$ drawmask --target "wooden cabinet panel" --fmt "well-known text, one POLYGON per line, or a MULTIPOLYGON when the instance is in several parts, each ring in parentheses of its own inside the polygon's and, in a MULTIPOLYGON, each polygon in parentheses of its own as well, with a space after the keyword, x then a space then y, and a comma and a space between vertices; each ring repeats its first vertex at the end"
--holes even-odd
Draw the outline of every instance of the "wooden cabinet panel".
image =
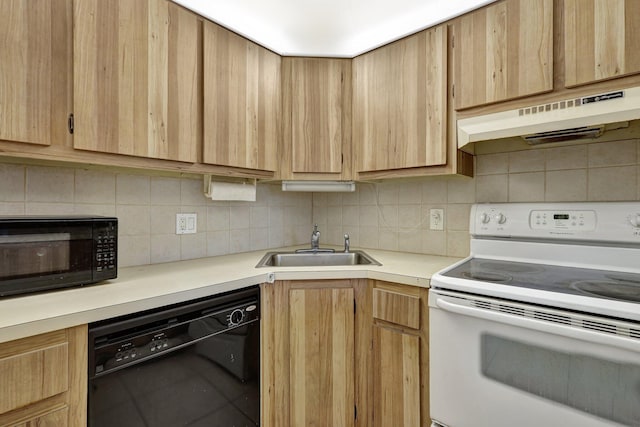
POLYGON ((68 65, 71 59, 70 35, 71 31, 71 2, 67 0, 2 0, 0 7, 0 140, 23 142, 36 144, 49 145, 54 141, 62 143, 69 137, 67 126, 67 117, 70 112, 68 89, 70 81, 70 72, 68 65))
POLYGON ((32 419, 14 425, 13 427, 60 427, 69 425, 69 409, 66 405, 62 407, 55 409, 45 414, 37 416, 32 419))
POLYGON ((460 109, 507 100, 553 90, 553 0, 504 0, 463 16, 457 23, 459 27, 454 45, 456 55, 455 98, 455 108, 460 109))
POLYGON ((326 280, 322 281, 285 281, 262 285, 261 332, 262 341, 261 362, 261 425, 268 427, 282 427, 312 425, 329 427, 354 425, 355 389, 355 342, 354 283, 358 281, 342 280, 326 280))
POLYGON ((374 363, 373 367, 374 383, 374 397, 373 401, 374 413, 374 426, 379 427, 396 426, 413 427, 427 424, 421 423, 420 402, 421 397, 420 388, 420 339, 417 335, 406 334, 401 331, 374 325, 374 363))
POLYGON ((11 393, 3 393, 3 397, 0 401, 0 413, 4 413, 50 397, 68 390, 68 347, 66 342, 52 344, 42 348, 0 359, 0 376, 5 390, 11 390, 11 393))
POLYGON ((371 281, 372 332, 370 380, 369 392, 371 396, 369 414, 370 424, 381 427, 392 425, 409 427, 430 425, 429 402, 429 384, 428 289, 380 281, 371 281))
POLYGON ((373 317, 382 320, 415 329, 420 329, 420 298, 416 296, 404 294, 383 289, 373 289, 373 317))
POLYGON ((277 143, 279 137, 280 103, 281 99, 280 86, 280 56, 211 22, 204 22, 204 135, 203 158, 204 163, 254 169, 274 171, 276 169, 277 143))
MULTIPOLYGON (((296 174, 327 174, 329 179, 347 179, 345 172, 350 171, 351 127, 351 60, 345 59, 284 57, 282 61, 283 78, 283 144, 281 152, 281 174, 284 179, 296 179, 296 174)), ((322 176, 314 175, 313 180, 322 176)))
POLYGON ((290 393, 290 420, 292 425, 339 426, 350 426, 354 424, 354 331, 353 288, 324 289, 291 289, 290 294, 290 354, 291 360, 290 393))
POLYGON ((565 44, 564 48, 565 64, 565 86, 569 87, 640 72, 640 2, 636 0, 564 0, 564 30, 565 44))
POLYGON ((129 1, 125 0, 84 0, 74 2, 74 110, 75 124, 74 147, 79 149, 189 162, 197 161, 200 119, 199 20, 197 16, 168 1, 162 0, 129 1))
POLYGON ((357 172, 446 165, 447 156, 447 27, 443 25, 419 33, 355 58, 353 64, 353 141, 355 149, 356 168, 357 172))
POLYGON ((2 381, 2 393, 0 393, 0 426, 52 426, 86 427, 87 395, 87 325, 76 327, 57 331, 0 344, 0 377, 2 381))

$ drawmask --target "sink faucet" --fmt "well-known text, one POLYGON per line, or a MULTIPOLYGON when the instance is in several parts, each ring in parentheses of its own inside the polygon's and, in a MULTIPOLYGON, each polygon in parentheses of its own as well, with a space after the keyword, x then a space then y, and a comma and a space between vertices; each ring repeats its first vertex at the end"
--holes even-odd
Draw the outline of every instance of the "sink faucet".
POLYGON ((350 247, 350 243, 349 236, 350 235, 346 234, 344 236, 344 251, 345 253, 349 253, 350 247))
POLYGON ((315 223, 311 238, 311 249, 313 250, 317 250, 319 249, 319 245, 320 231, 318 231, 318 225, 316 224, 315 223))

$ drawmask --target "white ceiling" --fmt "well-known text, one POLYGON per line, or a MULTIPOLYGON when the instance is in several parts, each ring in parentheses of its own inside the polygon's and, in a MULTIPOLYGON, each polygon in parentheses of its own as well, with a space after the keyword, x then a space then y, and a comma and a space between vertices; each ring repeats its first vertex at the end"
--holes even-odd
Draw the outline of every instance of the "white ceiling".
POLYGON ((284 56, 352 57, 469 11, 496 0, 172 0, 284 56))

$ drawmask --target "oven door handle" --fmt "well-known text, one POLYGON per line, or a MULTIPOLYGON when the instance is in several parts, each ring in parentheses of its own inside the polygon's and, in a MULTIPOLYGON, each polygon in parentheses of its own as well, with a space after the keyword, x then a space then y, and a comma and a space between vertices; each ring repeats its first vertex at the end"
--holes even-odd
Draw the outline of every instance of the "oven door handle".
POLYGON ((455 303, 432 291, 435 301, 435 305, 442 310, 453 313, 509 325, 538 331, 602 345, 612 346, 636 352, 640 352, 640 340, 625 337, 617 335, 611 335, 586 329, 529 318, 465 306, 455 303))

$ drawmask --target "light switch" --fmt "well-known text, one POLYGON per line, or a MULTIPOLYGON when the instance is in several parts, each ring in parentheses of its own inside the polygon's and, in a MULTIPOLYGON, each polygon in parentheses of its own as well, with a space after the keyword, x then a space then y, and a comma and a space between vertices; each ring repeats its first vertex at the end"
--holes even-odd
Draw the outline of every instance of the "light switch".
POLYGON ((197 232, 197 213, 177 213, 176 216, 176 234, 193 234, 197 232))

